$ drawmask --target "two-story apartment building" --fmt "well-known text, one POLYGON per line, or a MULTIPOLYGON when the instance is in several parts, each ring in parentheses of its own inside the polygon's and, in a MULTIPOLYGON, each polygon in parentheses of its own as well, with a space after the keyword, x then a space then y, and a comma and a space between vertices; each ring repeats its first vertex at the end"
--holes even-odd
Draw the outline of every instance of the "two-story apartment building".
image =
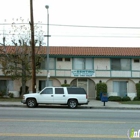
MULTIPOLYGON (((96 84, 100 82, 104 82, 107 84, 109 97, 111 95, 126 96, 126 94, 130 96, 135 96, 136 92, 135 84, 140 81, 140 48, 130 47, 132 48, 122 47, 56 47, 50 46, 50 52, 49 71, 50 75, 49 82, 50 86, 60 86, 65 83, 69 84, 72 86, 83 87, 87 91, 89 99, 96 98, 96 84)), ((47 63, 46 58, 41 64, 40 69, 41 73, 38 73, 36 79, 36 87, 37 91, 41 90, 46 85, 47 73, 47 63)), ((10 77, 5 77, 0 70, 0 87, 4 86, 7 82, 10 91, 18 93, 20 88, 21 84, 18 80, 12 81, 11 82, 10 77)), ((46 56, 47 51, 46 47, 42 47, 41 55, 46 56)), ((31 81, 27 81, 27 86, 29 86, 31 91, 31 81)))

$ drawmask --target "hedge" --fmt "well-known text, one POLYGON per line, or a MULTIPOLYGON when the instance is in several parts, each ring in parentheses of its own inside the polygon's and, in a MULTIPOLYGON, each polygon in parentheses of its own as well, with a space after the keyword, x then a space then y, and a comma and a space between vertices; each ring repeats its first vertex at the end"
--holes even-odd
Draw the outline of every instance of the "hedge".
POLYGON ((124 96, 123 98, 122 96, 122 101, 131 101, 130 97, 126 96, 124 96))
POLYGON ((140 98, 136 97, 132 100, 135 101, 140 101, 140 98))
POLYGON ((136 85, 137 97, 140 98, 140 83, 136 83, 136 85))
POLYGON ((103 93, 107 93, 107 84, 105 83, 99 83, 96 85, 97 95, 96 99, 97 97, 97 99, 100 98, 100 93, 102 92, 103 93))
POLYGON ((108 100, 111 101, 121 101, 123 99, 119 96, 109 96, 108 100))
POLYGON ((70 84, 63 84, 60 86, 65 87, 70 87, 70 84))

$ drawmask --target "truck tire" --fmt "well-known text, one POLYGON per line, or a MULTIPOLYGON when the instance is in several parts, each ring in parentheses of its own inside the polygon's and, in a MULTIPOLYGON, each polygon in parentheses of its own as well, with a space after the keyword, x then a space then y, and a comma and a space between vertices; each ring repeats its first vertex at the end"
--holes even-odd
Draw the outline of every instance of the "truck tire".
POLYGON ((36 99, 32 98, 28 98, 30 99, 27 99, 27 105, 29 108, 33 108, 37 106, 37 104, 36 99))
POLYGON ((70 99, 68 102, 68 107, 73 109, 76 108, 77 108, 78 104, 77 100, 73 99, 70 99))

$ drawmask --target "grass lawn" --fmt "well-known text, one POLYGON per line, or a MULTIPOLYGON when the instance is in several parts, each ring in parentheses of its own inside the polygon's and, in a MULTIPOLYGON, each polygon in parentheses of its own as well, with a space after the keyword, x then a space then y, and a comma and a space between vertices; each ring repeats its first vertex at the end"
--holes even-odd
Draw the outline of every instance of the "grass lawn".
POLYGON ((129 104, 136 105, 140 105, 140 101, 122 101, 119 103, 124 104, 129 104))
POLYGON ((3 101, 8 102, 17 102, 21 101, 21 98, 1 98, 0 96, 0 102, 5 102, 3 101))

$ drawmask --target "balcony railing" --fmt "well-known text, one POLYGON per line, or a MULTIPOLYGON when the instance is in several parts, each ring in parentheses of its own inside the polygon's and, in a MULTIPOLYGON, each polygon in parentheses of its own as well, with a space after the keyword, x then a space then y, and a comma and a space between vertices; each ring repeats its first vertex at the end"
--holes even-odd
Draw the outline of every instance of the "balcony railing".
MULTIPOLYGON (((139 78, 140 76, 140 70, 125 71, 121 71, 105 70, 79 70, 63 69, 57 69, 55 70, 49 70, 50 72, 50 76, 53 77, 122 77, 126 78, 124 77, 131 78, 139 78)), ((43 77, 47 75, 47 70, 40 70, 40 72, 35 75, 40 76, 42 76, 43 77)), ((2 69, 0 69, 0 76, 4 76, 3 71, 2 73, 2 69)))
MULTIPOLYGON (((120 71, 104 70, 79 70, 63 69, 58 69, 54 70, 50 70, 50 76, 55 77, 122 77, 126 78, 124 77, 130 78, 128 77, 132 78, 135 78, 140 77, 140 70, 128 71, 120 71)), ((38 73, 37 76, 45 76, 47 75, 47 71, 45 70, 41 70, 41 73, 38 73)))

